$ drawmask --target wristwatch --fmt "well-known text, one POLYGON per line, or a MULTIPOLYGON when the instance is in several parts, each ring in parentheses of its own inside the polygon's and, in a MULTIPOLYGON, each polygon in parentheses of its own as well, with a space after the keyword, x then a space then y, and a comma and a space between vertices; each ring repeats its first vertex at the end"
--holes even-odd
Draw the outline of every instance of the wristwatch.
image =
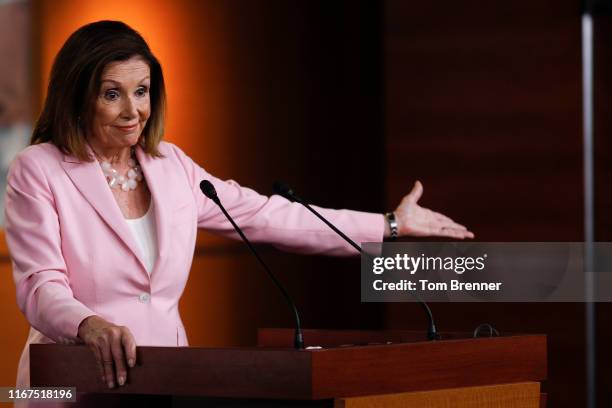
POLYGON ((390 239, 391 241, 395 241, 397 239, 398 235, 398 225, 395 216, 394 212, 390 212, 385 214, 385 218, 389 226, 390 230, 390 239))

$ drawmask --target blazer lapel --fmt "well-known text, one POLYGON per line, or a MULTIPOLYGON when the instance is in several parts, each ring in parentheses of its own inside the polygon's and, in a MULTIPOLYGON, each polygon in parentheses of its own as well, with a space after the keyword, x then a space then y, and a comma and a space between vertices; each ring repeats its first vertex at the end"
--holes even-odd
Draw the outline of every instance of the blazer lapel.
POLYGON ((110 189, 99 165, 96 161, 90 162, 81 162, 73 156, 65 155, 62 166, 71 180, 87 201, 107 224, 112 229, 128 248, 138 259, 144 271, 146 270, 139 248, 122 214, 110 189))
POLYGON ((164 174, 163 161, 159 158, 155 158, 145 153, 138 144, 136 147, 136 156, 145 178, 149 189, 151 193, 151 198, 154 204, 156 226, 157 232, 158 255, 157 260, 153 269, 153 273, 159 264, 161 259, 166 257, 168 245, 168 214, 167 205, 168 201, 167 192, 164 188, 164 174))

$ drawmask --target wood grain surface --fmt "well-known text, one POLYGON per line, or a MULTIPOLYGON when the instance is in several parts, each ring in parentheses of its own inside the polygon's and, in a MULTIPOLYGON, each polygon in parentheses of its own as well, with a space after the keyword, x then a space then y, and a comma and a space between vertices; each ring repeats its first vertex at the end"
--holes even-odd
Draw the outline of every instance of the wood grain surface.
POLYGON ((529 383, 516 383, 477 387, 472 387, 416 392, 364 397, 346 398, 335 400, 334 408, 439 408, 443 407, 466 408, 498 407, 511 408, 540 408, 540 384, 536 382, 529 383))
POLYGON ((266 347, 220 349, 188 347, 138 347, 137 366, 129 372, 127 385, 109 391, 100 379, 90 350, 84 345, 39 344, 30 346, 32 386, 74 386, 81 392, 128 394, 188 395, 212 397, 289 399, 294 400, 321 400, 334 398, 521 382, 534 382, 546 379, 546 337, 537 335, 465 339, 326 348, 314 350, 297 350, 266 347))

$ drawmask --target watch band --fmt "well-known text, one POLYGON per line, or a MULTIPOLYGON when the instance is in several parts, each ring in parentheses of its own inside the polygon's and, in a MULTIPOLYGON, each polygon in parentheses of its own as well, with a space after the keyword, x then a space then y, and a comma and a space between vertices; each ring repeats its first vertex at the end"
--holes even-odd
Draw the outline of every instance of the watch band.
POLYGON ((398 235, 398 225, 395 216, 394 212, 390 212, 385 214, 385 217, 389 226, 390 230, 390 238, 393 242, 397 239, 398 235))

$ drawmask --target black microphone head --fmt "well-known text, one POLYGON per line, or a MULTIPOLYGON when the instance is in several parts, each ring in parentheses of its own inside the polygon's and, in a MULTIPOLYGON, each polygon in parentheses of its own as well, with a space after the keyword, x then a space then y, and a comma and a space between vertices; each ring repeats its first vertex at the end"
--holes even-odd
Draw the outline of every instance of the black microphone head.
POLYGON ((202 180, 200 183, 200 188, 204 195, 210 199, 214 201, 218 201, 218 198, 216 190, 214 186, 210 181, 206 180, 202 180))
POLYGON ((286 184, 281 181, 275 181, 273 184, 273 192, 291 201, 296 201, 296 197, 292 189, 286 184))

